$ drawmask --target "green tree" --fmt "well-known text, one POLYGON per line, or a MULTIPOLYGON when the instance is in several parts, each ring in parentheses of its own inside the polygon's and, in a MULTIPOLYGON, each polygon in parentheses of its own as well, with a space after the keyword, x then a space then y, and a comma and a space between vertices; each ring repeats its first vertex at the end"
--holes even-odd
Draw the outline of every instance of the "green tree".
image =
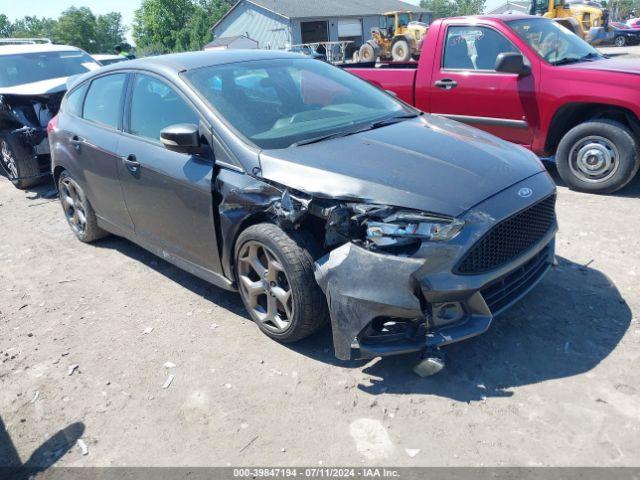
POLYGON ((96 17, 88 7, 70 7, 61 14, 54 31, 56 41, 60 43, 71 45, 81 48, 90 53, 96 53, 98 49, 96 38, 96 17))
POLYGON ((13 23, 11 34, 12 37, 42 37, 49 38, 55 41, 55 29, 57 21, 51 18, 31 16, 25 16, 24 18, 18 19, 13 23))
POLYGON ((133 36, 138 47, 144 48, 150 45, 155 45, 160 47, 164 53, 178 50, 188 43, 188 36, 185 29, 195 9, 194 0, 143 0, 141 6, 134 12, 133 36))
POLYGON ((420 5, 423 8, 433 12, 433 19, 467 15, 477 15, 483 13, 485 6, 485 0, 421 0, 420 5))
POLYGON ((13 30, 13 26, 6 15, 4 14, 0 14, 0 37, 10 37, 12 34, 13 30))
POLYGON ((122 22, 122 15, 118 12, 113 12, 103 15, 99 15, 96 19, 96 25, 95 29, 96 39, 96 50, 101 53, 112 52, 115 45, 122 44, 125 40, 125 36, 127 29, 122 22))

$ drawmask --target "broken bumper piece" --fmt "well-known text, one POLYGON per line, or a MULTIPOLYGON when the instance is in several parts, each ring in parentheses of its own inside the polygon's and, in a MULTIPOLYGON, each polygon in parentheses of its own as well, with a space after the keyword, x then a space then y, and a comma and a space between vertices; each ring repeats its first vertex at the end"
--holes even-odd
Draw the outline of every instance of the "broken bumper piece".
POLYGON ((327 297, 331 317, 334 345, 336 357, 343 360, 362 359, 417 352, 458 342, 485 333, 493 319, 526 294, 541 280, 552 264, 555 244, 552 239, 538 249, 531 252, 519 265, 502 275, 483 275, 479 277, 452 277, 448 286, 442 290, 434 290, 428 276, 419 276, 426 262, 425 258, 400 257, 373 252, 350 243, 341 246, 316 262, 315 277, 327 297))

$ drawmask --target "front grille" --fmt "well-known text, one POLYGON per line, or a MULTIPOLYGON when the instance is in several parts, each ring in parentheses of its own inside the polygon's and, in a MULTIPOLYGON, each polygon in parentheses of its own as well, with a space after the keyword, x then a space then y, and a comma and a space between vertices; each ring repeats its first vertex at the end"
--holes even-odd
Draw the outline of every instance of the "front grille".
POLYGON ((456 273, 469 275, 483 273, 499 267, 524 253, 545 236, 553 226, 555 222, 555 195, 552 195, 532 206, 497 224, 483 238, 479 240, 463 258, 456 269, 456 273))
POLYGON ((481 290, 481 293, 491 312, 495 315, 500 313, 527 292, 542 276, 550 265, 549 252, 549 245, 527 262, 518 268, 481 290))

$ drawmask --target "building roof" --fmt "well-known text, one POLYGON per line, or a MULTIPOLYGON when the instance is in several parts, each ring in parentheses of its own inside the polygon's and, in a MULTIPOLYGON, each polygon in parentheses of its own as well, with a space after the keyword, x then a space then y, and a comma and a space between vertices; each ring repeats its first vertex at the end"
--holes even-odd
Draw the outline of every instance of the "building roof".
POLYGON ((227 46, 231 44, 235 41, 239 39, 244 39, 249 40, 257 44, 259 42, 245 35, 238 35, 236 36, 232 36, 216 38, 211 42, 205 45, 205 47, 227 46))
MULTIPOLYGON (((403 10, 421 13, 427 13, 428 11, 412 4, 399 0, 324 0, 320 2, 312 2, 300 0, 246 0, 248 2, 290 19, 299 18, 316 18, 379 15, 388 11, 403 10)), ((241 3, 245 0, 240 0, 211 28, 213 29, 241 3)))
POLYGON ((500 14, 508 12, 529 13, 531 6, 531 1, 527 0, 507 0, 507 1, 491 9, 486 11, 486 14, 500 14))

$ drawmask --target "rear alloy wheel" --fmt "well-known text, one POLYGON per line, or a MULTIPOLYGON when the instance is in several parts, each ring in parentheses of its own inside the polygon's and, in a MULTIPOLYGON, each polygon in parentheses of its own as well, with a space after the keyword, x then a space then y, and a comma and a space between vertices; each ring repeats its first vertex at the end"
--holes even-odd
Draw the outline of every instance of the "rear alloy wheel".
POLYGON ((397 40, 392 47, 392 58, 394 61, 403 62, 409 61, 411 58, 411 49, 408 42, 405 40, 397 40))
POLYGON ((40 170, 38 160, 19 143, 19 141, 8 133, 3 133, 0 137, 0 161, 4 170, 7 174, 10 180, 18 189, 25 189, 38 184, 44 180, 39 176, 40 170))
POLYGON ((98 227, 95 213, 91 205, 79 184, 68 172, 64 171, 60 176, 58 186, 60 201, 66 218, 73 232, 79 240, 88 243, 107 236, 107 232, 98 227))
POLYGON ((615 46, 619 47, 623 47, 626 46, 627 42, 625 37, 623 36, 617 36, 614 41, 615 46))
POLYGON ((236 255, 236 275, 239 291, 244 304, 253 320, 266 335, 280 342, 294 342, 310 335, 325 323, 328 317, 326 300, 313 275, 313 241, 302 232, 286 232, 275 225, 266 223, 252 226, 243 231, 237 240, 236 255))
POLYGON ((571 189, 592 193, 612 193, 622 188, 631 181, 637 172, 640 165, 640 151, 632 133, 625 125, 611 120, 597 120, 583 123, 570 130, 561 140, 556 154, 558 173, 571 189))

